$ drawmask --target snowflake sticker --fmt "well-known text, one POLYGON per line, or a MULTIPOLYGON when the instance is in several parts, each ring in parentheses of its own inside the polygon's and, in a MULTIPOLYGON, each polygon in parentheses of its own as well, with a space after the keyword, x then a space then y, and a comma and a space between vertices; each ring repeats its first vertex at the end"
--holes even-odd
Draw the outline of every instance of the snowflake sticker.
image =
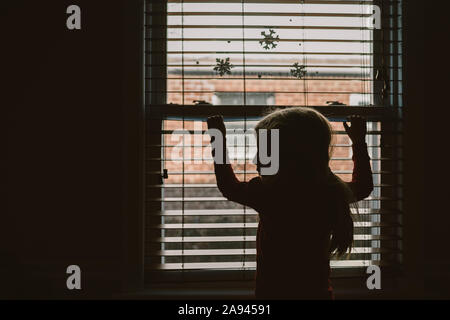
POLYGON ((260 45, 266 50, 273 49, 277 47, 277 44, 274 42, 279 42, 279 38, 278 34, 275 38, 274 36, 276 33, 273 29, 269 29, 269 35, 268 33, 267 35, 265 31, 261 32, 261 34, 264 38, 263 40, 259 41, 260 45))
POLYGON ((297 77, 295 78, 301 79, 307 74, 306 67, 307 66, 301 65, 297 64, 299 63, 295 63, 290 67, 294 68, 290 70, 292 76, 297 77))
POLYGON ((222 76, 225 74, 231 74, 231 68, 235 67, 234 66, 230 64, 230 58, 222 59, 216 58, 216 63, 217 63, 213 70, 221 76, 222 76))

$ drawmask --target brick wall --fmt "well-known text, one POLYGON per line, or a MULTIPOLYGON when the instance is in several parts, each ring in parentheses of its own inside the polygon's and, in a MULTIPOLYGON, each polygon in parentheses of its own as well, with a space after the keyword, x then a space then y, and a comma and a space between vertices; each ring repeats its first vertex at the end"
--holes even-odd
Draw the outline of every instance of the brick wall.
MULTIPOLYGON (((308 79, 307 81, 290 79, 280 80, 273 77, 266 76, 259 78, 252 76, 245 80, 245 91, 250 92, 266 92, 275 93, 275 105, 305 105, 305 92, 307 92, 308 105, 315 106, 326 105, 326 101, 339 101, 345 104, 349 104, 349 100, 351 93, 367 93, 369 89, 364 81, 339 78, 313 79, 308 79)), ((226 76, 220 79, 210 79, 209 76, 198 76, 194 79, 185 78, 184 83, 181 79, 181 75, 174 75, 172 74, 167 86, 168 92, 167 103, 183 104, 183 90, 184 92, 184 104, 192 104, 194 100, 204 100, 211 103, 215 92, 244 92, 244 82, 241 78, 226 76), (180 79, 173 79, 179 77, 180 79)))
MULTIPOLYGON (((326 101, 338 101, 348 105, 351 93, 360 93, 368 90, 364 86, 364 81, 338 78, 331 80, 329 76, 326 80, 315 79, 301 80, 279 80, 266 76, 259 78, 254 76, 246 79, 245 92, 270 92, 275 94, 275 105, 305 105, 305 96, 303 92, 307 92, 307 105, 315 106, 326 105, 326 101)), ((183 90, 184 92, 184 104, 192 104, 194 100, 204 100, 211 103, 215 92, 244 92, 243 80, 239 78, 228 76, 218 79, 205 79, 211 76, 199 76, 195 79, 185 78, 183 85, 180 75, 171 74, 171 78, 179 77, 180 79, 169 79, 167 103, 183 104, 183 90)), ((175 172, 204 171, 213 171, 212 161, 205 162, 197 164, 193 163, 189 164, 181 161, 165 161, 164 168, 168 169, 169 177, 165 183, 183 183, 182 175, 170 174, 175 172)), ((211 174, 185 174, 184 183, 215 183, 215 176, 211 174)), ((209 137, 204 135, 202 142, 204 148, 193 148, 186 150, 185 158, 201 157, 201 153, 210 154, 209 137)), ((350 160, 333 160, 330 165, 333 170, 353 170, 353 164, 350 160)), ((334 147, 332 157, 347 158, 351 156, 351 148, 345 147, 334 147)), ((165 130, 183 129, 183 121, 165 121, 165 130)), ((344 135, 335 135, 333 143, 338 144, 350 144, 349 138, 344 135)), ((172 136, 165 136, 166 145, 177 145, 182 140, 171 141, 172 136)), ((191 121, 184 121, 184 129, 193 130, 195 124, 191 121)), ((165 152, 166 159, 170 159, 174 147, 166 147, 165 152)), ((247 161, 245 168, 249 170, 256 170, 256 166, 247 161)), ((333 129, 343 131, 341 123, 332 123, 333 129)), ((244 170, 244 164, 233 164, 235 170, 244 170)), ((193 144, 194 135, 184 141, 186 145, 193 144)), ((350 180, 352 175, 346 174, 339 175, 345 180, 350 180)), ((255 174, 246 174, 245 179, 251 179, 255 174)), ((206 130, 206 123, 202 123, 202 129, 206 130)), ((244 175, 240 175, 240 179, 244 180, 244 175)))

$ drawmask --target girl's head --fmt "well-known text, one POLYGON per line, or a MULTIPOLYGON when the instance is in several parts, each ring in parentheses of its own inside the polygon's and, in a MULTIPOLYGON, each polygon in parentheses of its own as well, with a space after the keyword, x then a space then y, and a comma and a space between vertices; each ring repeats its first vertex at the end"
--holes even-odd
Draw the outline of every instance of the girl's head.
MULTIPOLYGON (((274 129, 279 129, 279 166, 278 173, 272 176, 263 176, 264 181, 277 183, 277 189, 281 192, 301 192, 309 202, 316 201, 318 211, 327 211, 330 215, 331 238, 330 247, 330 252, 341 255, 351 248, 353 237, 353 224, 349 205, 352 193, 344 182, 330 171, 329 165, 332 141, 332 130, 330 122, 322 115, 313 109, 302 107, 296 107, 275 111, 264 117, 255 127, 256 134, 261 129, 269 130, 274 129)), ((257 160, 258 172, 260 165, 257 160)))
POLYGON ((262 119, 255 128, 256 133, 262 129, 270 130, 275 129, 279 129, 279 163, 278 178, 300 176, 303 180, 316 181, 320 181, 326 178, 328 174, 328 166, 330 154, 330 148, 332 136, 332 130, 329 121, 322 115, 313 109, 301 107, 292 108, 275 111, 262 119))

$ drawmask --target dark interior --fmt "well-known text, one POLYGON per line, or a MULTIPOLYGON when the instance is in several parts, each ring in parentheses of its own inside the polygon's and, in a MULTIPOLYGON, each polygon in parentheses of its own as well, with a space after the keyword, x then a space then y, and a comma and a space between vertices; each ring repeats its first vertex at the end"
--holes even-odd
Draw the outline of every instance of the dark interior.
MULTIPOLYGON (((6 188, 5 210, 1 210, 0 237, 1 282, 0 296, 6 298, 120 298, 248 297, 251 288, 236 288, 227 283, 211 286, 153 291, 143 285, 142 246, 138 236, 141 222, 139 203, 140 115, 139 104, 141 97, 139 84, 141 39, 139 31, 140 2, 127 0, 115 1, 76 1, 84 10, 83 20, 87 27, 76 33, 70 33, 64 26, 64 12, 70 1, 63 0, 56 3, 48 1, 2 1, 1 7, 3 63, 2 108, 8 115, 0 118, 5 122, 6 150, 3 154, 6 188), (88 285, 78 292, 66 290, 66 266, 72 264, 83 266, 83 277, 88 285)), ((405 163, 403 249, 403 273, 392 280, 392 289, 374 294, 363 293, 351 280, 337 279, 349 288, 336 293, 337 298, 403 299, 408 298, 450 298, 450 261, 447 238, 450 221, 446 200, 449 171, 446 167, 448 110, 446 92, 448 69, 445 33, 440 31, 447 18, 437 16, 445 6, 433 0, 431 11, 424 13, 423 1, 405 1, 406 46, 404 60, 407 73, 405 84, 405 163)))

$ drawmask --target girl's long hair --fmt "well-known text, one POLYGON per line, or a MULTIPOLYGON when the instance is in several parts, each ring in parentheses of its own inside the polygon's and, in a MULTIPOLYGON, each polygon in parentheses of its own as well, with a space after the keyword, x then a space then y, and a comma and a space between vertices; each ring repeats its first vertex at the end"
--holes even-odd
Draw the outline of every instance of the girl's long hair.
POLYGON ((266 116, 255 126, 256 133, 261 129, 279 129, 279 169, 277 175, 261 177, 267 182, 285 184, 289 181, 299 181, 301 190, 310 194, 313 200, 317 194, 321 202, 328 204, 331 217, 331 225, 330 254, 341 256, 351 250, 353 239, 353 222, 351 217, 350 204, 353 200, 352 192, 344 182, 330 170, 329 163, 332 150, 332 128, 330 123, 323 115, 311 108, 297 107, 274 111, 266 116))

